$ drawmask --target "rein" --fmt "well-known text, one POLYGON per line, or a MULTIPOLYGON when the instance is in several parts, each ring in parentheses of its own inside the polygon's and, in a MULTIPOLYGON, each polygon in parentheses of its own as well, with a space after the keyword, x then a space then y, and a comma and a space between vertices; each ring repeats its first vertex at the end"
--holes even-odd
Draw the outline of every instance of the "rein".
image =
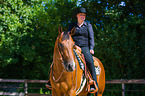
MULTIPOLYGON (((53 72, 53 67, 54 61, 52 64, 52 72, 53 80, 56 82, 58 82, 62 76, 62 75, 65 71, 65 67, 63 64, 63 60, 62 61, 63 54, 60 50, 58 46, 58 45, 57 43, 58 54, 59 52, 60 59, 62 62, 61 64, 64 66, 64 68, 57 80, 55 78, 53 72)), ((57 40, 59 41, 60 36, 59 38, 58 36, 57 40)), ((77 75, 77 69, 76 71, 76 77, 77 75)), ((73 80, 73 76, 72 74, 72 78, 73 80)), ((64 33, 60 34, 63 35, 63 34, 64 33)), ((76 78, 76 80, 77 80, 77 79, 76 78)))
MULTIPOLYGON (((53 80, 56 82, 58 82, 62 76, 63 72, 64 74, 65 68, 63 70, 57 80, 55 78, 53 74, 53 65, 52 68, 52 72, 53 80)), ((59 50, 59 56, 61 56, 60 60, 63 62, 62 58, 62 54, 59 50)), ((57 46, 58 51, 59 49, 57 44, 57 46)), ((53 62, 52 64, 54 64, 53 62)), ((63 65, 63 64, 62 63, 62 65, 63 65)))
POLYGON ((64 68, 60 75, 58 79, 56 80, 53 74, 53 70, 52 72, 53 80, 56 82, 58 82, 62 76, 62 75, 65 70, 64 68))
MULTIPOLYGON (((55 78, 53 73, 53 69, 54 61, 52 64, 52 76, 54 81, 57 82, 61 79, 62 75, 65 71, 65 66, 63 65, 63 59, 62 61, 63 55, 63 54, 60 50, 58 46, 58 45, 57 43, 57 47, 60 58, 59 58, 62 62, 61 64, 64 66, 63 71, 61 72, 59 77, 58 78, 58 79, 55 78)), ((76 74, 76 80, 75 89, 76 91, 77 85, 77 65, 76 68, 76 72, 75 76, 76 74)), ((72 83, 74 86, 73 81, 73 72, 72 75, 72 83)), ((58 37, 57 39, 59 42, 59 38, 61 37, 58 37)), ((78 62, 76 60, 75 58, 75 62, 78 62)), ((63 33, 60 35, 60 36, 63 35, 63 33)))

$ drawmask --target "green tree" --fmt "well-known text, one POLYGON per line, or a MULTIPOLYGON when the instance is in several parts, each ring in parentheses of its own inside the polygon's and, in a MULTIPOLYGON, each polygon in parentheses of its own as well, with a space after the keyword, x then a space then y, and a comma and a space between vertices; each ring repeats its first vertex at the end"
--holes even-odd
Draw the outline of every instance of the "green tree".
POLYGON ((140 78, 145 78, 144 74, 140 74, 145 71, 142 67, 145 65, 143 64, 145 56, 143 48, 145 47, 144 44, 145 41, 143 39, 145 38, 144 27, 145 29, 143 21, 145 20, 144 15, 144 7, 145 2, 140 0, 134 1, 129 0, 124 1, 124 2, 120 0, 114 1, 106 1, 108 0, 103 1, 97 0, 98 1, 94 1, 88 2, 90 1, 84 1, 81 5, 87 8, 88 12, 87 11, 88 16, 87 18, 93 26, 95 34, 95 39, 96 45, 95 49, 96 53, 95 56, 99 58, 103 63, 106 70, 106 79, 114 79, 119 78, 117 79, 123 78, 121 79, 140 78), (139 74, 141 75, 136 75, 139 74))
MULTIPOLYGON (((74 22, 73 15, 73 10, 79 7, 85 7, 87 11, 87 21, 91 23, 93 26, 95 38, 95 52, 94 56, 98 57, 102 62, 105 68, 106 74, 106 79, 145 79, 144 71, 145 72, 144 68, 145 66, 144 62, 145 58, 145 23, 145 1, 141 0, 124 0, 124 2, 121 0, 102 0, 84 0, 80 1, 74 0, 15 0, 1 0, 0 3, 0 51, 0 78, 4 78, 35 79, 48 79, 48 71, 53 59, 53 49, 56 38, 58 34, 58 26, 62 26, 65 32, 66 31, 70 23, 74 22)), ((112 92, 111 96, 115 94, 119 92, 112 92)), ((115 85, 114 89, 118 88, 115 85)), ((137 86, 130 86, 135 88, 137 86)), ((143 93, 137 94, 139 95, 143 93)))
POLYGON ((9 78, 27 78, 27 77, 27 75, 31 77, 28 77, 28 78, 32 78, 36 77, 37 79, 40 75, 37 74, 39 69, 40 70, 46 71, 46 70, 42 64, 44 63, 40 64, 35 62, 42 61, 41 57, 36 50, 39 44, 40 43, 36 41, 38 36, 36 38, 35 33, 35 29, 38 27, 36 21, 37 23, 37 17, 40 12, 43 13, 45 12, 43 7, 42 5, 42 1, 40 0, 33 0, 25 1, 25 2, 22 0, 3 0, 1 3, 1 12, 0 21, 2 22, 0 28, 0 66, 2 70, 0 70, 0 77, 9 78), (7 72, 7 73, 5 76, 4 74, 7 72), (34 74, 33 72, 32 70, 34 70, 34 74))
MULTIPOLYGON (((4 0, 0 2, 1 6, 1 12, 0 21, 2 22, 0 28, 0 66, 2 69, 0 73, 0 77, 11 78, 32 78, 47 79, 47 73, 52 62, 52 58, 54 43, 56 38, 58 34, 57 29, 60 24, 64 30, 67 30, 69 23, 75 21, 72 17, 73 10, 78 7, 77 4, 78 2, 74 0, 51 0, 47 1, 37 0, 4 0), (11 71, 6 76, 2 75, 7 72, 7 70, 11 71), (11 75, 16 73, 16 76, 11 75)), ((106 78, 109 79, 123 78, 127 79, 132 78, 143 78, 145 77, 143 73, 144 71, 143 66, 144 68, 144 45, 145 41, 144 40, 145 36, 144 31, 145 27, 144 22, 145 20, 144 15, 144 1, 139 0, 132 2, 127 0, 123 2, 121 0, 113 1, 107 1, 109 0, 101 1, 98 0, 94 1, 90 1, 82 1, 79 6, 85 7, 87 10, 87 19, 93 26, 95 34, 95 40, 96 44, 95 49, 95 56, 99 58, 102 62, 106 70, 106 78), (121 5, 122 2, 124 5, 121 5)))
POLYGON ((5 0, 0 3, 2 7, 1 8, 0 21, 2 22, 0 28, 0 60, 0 77, 3 78, 14 78, 41 79, 47 79, 48 77, 49 66, 51 65, 52 61, 53 49, 55 40, 58 34, 58 26, 60 25, 65 26, 69 21, 71 15, 70 14, 71 11, 67 11, 67 10, 71 10, 75 6, 75 2, 69 1, 57 1, 53 2, 50 0, 51 1, 33 0, 5 0), (5 75, 3 74, 8 73, 5 75))

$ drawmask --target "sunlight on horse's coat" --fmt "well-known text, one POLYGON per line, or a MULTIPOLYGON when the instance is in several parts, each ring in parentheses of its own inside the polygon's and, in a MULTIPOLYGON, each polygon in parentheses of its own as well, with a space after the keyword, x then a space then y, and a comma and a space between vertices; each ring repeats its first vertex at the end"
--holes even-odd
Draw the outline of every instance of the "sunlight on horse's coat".
MULTIPOLYGON (((79 63, 75 55, 73 50, 74 48, 74 44, 75 44, 71 36, 72 35, 73 35, 75 31, 74 27, 73 29, 70 33, 66 32, 62 32, 62 28, 60 26, 59 30, 59 34, 55 43, 53 58, 53 66, 50 71, 50 81, 52 88, 52 95, 55 96, 76 96, 76 94, 79 89, 81 85, 81 84, 85 84, 84 85, 81 89, 81 90, 77 95, 80 96, 87 96, 88 92, 87 90, 88 86, 88 83, 82 83, 85 79, 84 78, 87 80, 88 77, 87 76, 85 77, 82 79, 82 78, 84 74, 84 70, 81 69, 79 65, 79 63)), ((98 95, 96 96, 102 96, 103 92, 104 92, 105 84, 105 71, 103 66, 100 60, 96 58, 95 57, 97 64, 101 70, 100 75, 97 75, 98 85, 99 86, 98 95)))

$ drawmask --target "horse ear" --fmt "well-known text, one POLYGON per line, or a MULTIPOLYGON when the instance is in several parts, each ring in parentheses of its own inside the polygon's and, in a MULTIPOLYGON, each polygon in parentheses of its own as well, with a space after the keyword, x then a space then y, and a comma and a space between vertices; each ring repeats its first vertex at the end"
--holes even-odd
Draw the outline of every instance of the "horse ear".
POLYGON ((74 26, 70 32, 70 35, 74 35, 74 34, 76 30, 76 28, 74 26))
POLYGON ((63 27, 59 26, 58 29, 59 34, 61 34, 63 29, 61 28, 63 27))

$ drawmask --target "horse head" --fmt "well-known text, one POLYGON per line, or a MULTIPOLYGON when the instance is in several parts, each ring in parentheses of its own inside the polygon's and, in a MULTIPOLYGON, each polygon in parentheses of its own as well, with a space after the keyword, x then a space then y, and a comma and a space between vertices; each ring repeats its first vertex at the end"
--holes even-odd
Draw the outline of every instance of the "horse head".
POLYGON ((62 29, 62 27, 60 27, 58 28, 59 34, 59 35, 57 39, 58 41, 57 42, 57 46, 59 47, 57 47, 59 51, 58 51, 60 54, 62 61, 63 64, 66 70, 66 71, 70 72, 74 71, 76 66, 75 62, 75 58, 74 51, 73 52, 75 44, 71 36, 75 32, 75 28, 72 29, 71 32, 65 32, 67 31, 63 32, 62 29))

